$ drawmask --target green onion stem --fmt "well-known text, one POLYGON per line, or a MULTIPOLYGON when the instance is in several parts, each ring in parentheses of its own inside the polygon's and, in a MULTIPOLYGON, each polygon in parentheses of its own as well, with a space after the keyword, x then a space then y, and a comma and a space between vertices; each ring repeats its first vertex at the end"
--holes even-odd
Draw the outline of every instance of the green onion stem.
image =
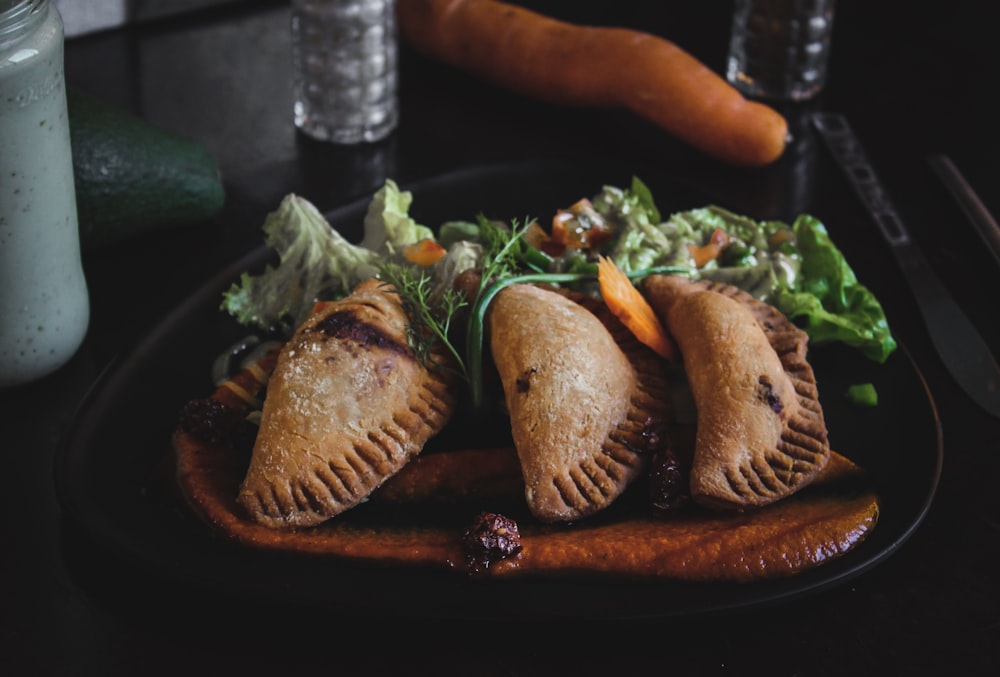
MULTIPOLYGON (((486 312, 493 299, 505 288, 516 284, 541 282, 558 283, 576 282, 596 277, 596 265, 593 273, 532 273, 509 276, 497 280, 485 287, 473 306, 469 320, 466 348, 469 383, 473 409, 479 409, 483 402, 483 390, 482 367, 486 312)), ((637 279, 653 274, 688 274, 692 271, 688 268, 672 266, 659 266, 626 273, 630 279, 637 279)))
POLYGON ((561 273, 532 273, 501 278, 485 288, 473 307, 467 334, 467 361, 472 403, 474 409, 480 408, 483 400, 482 364, 485 317, 488 307, 497 294, 505 288, 515 284, 537 282, 569 282, 581 279, 579 274, 561 273))

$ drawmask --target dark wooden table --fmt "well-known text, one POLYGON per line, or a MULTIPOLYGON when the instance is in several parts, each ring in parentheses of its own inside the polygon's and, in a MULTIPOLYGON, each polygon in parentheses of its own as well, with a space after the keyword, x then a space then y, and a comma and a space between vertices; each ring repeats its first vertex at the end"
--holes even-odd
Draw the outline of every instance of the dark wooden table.
MULTIPOLYGON (((840 2, 829 86, 817 101, 784 109, 799 135, 780 162, 759 170, 733 169, 701 156, 657 130, 619 111, 567 110, 521 100, 402 50, 401 126, 386 143, 343 149, 298 138, 292 126, 287 3, 253 1, 71 40, 67 45, 67 81, 164 128, 195 138, 210 148, 221 165, 228 196, 225 212, 209 222, 137 238, 87 255, 85 265, 93 305, 91 329, 81 351, 63 370, 40 382, 0 393, 3 440, 0 673, 34 675, 371 673, 518 675, 565 674, 771 674, 792 675, 995 674, 1000 664, 1000 421, 978 409, 950 378, 933 349, 904 280, 860 204, 820 142, 803 126, 806 114, 817 109, 844 113, 852 123, 926 256, 992 346, 1000 349, 1000 269, 925 161, 929 153, 948 153, 995 214, 1000 214, 1000 138, 993 101, 997 62, 989 3, 840 2), (395 615, 382 605, 364 613, 339 609, 254 608, 251 600, 228 605, 137 566, 123 567, 62 512, 52 478, 56 455, 81 400, 115 356, 124 355, 166 314, 226 264, 260 243, 263 218, 287 192, 298 192, 325 210, 369 194, 388 176, 405 184, 469 166, 534 158, 558 158, 580 163, 614 163, 675 177, 734 209, 761 218, 791 219, 801 211, 818 215, 888 311, 890 322, 925 377, 939 414, 945 461, 937 493, 922 526, 885 562, 845 584, 798 600, 711 617, 573 622, 477 622, 395 615)), ((636 27, 671 38, 721 73, 729 30, 729 4, 626 2, 528 2, 565 19, 636 27)))

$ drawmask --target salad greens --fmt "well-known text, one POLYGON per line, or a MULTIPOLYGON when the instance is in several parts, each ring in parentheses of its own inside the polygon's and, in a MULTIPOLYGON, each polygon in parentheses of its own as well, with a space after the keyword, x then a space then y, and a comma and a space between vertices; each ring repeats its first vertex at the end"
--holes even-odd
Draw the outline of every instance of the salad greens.
POLYGON ((870 291, 861 285, 819 219, 801 214, 791 225, 778 221, 756 221, 713 205, 675 213, 663 220, 647 186, 635 177, 630 188, 606 186, 596 195, 556 212, 549 230, 533 220, 498 222, 480 215, 473 221, 448 221, 435 231, 408 216, 413 197, 390 179, 374 195, 364 219, 364 236, 359 244, 349 243, 310 202, 290 194, 264 222, 267 243, 280 255, 277 267, 269 265, 257 276, 246 273, 223 294, 222 308, 245 326, 288 336, 306 317, 316 301, 341 298, 362 280, 376 276, 394 286, 412 319, 410 344, 426 360, 431 342, 442 342, 471 387, 474 406, 482 397, 480 378, 485 315, 491 301, 505 286, 523 282, 546 282, 598 294, 596 258, 606 255, 633 280, 658 272, 728 282, 777 307, 806 331, 814 344, 841 342, 859 349, 869 358, 883 363, 896 347, 881 306, 870 291), (471 302, 453 288, 457 276, 471 269, 479 273, 479 285, 471 302), (408 246, 430 242, 441 255, 430 262, 408 256, 408 246))
POLYGON ((878 403, 878 395, 875 386, 871 383, 864 383, 851 385, 846 392, 846 396, 849 402, 858 406, 875 407, 878 403))
POLYGON ((364 219, 364 237, 359 248, 383 254, 394 254, 405 245, 425 239, 433 239, 434 235, 431 229, 418 223, 408 214, 413 197, 409 191, 400 191, 395 182, 388 180, 382 188, 375 193, 364 219))
POLYGON ((480 281, 468 323, 465 343, 468 360, 466 376, 470 387, 472 407, 477 408, 482 404, 483 398, 481 375, 486 312, 491 302, 501 290, 514 284, 535 282, 570 283, 580 281, 581 275, 572 273, 544 272, 531 263, 527 253, 530 249, 523 237, 528 226, 519 227, 514 221, 508 230, 480 216, 479 223, 479 236, 485 240, 486 250, 480 268, 480 281))
POLYGON ((434 236, 429 228, 419 225, 408 214, 413 194, 400 191, 395 182, 388 180, 371 201, 364 220, 365 238, 360 245, 352 244, 332 228, 324 216, 308 201, 294 194, 286 196, 275 211, 268 215, 263 226, 267 244, 278 252, 280 259, 277 268, 268 265, 262 274, 253 276, 246 272, 224 294, 222 307, 243 325, 257 329, 289 334, 305 319, 316 301, 333 299, 345 294, 360 281, 378 275, 379 266, 394 259, 405 245, 434 236))
POLYGON ((778 221, 756 221, 713 206, 673 214, 663 223, 658 222, 657 212, 645 207, 634 192, 606 187, 594 202, 597 209, 623 226, 610 251, 611 258, 625 271, 664 265, 681 266, 693 278, 711 279, 732 284, 773 305, 798 324, 808 333, 813 344, 840 342, 859 349, 872 360, 883 363, 896 347, 882 307, 872 293, 860 283, 844 257, 832 241, 824 225, 812 215, 799 215, 791 225, 778 221), (716 257, 700 267, 692 262, 689 246, 700 247, 718 231, 724 233, 725 243, 716 257))
POLYGON ((398 263, 387 263, 379 269, 380 277, 395 288, 399 294, 410 322, 408 329, 409 342, 422 362, 428 364, 433 362, 431 350, 433 344, 439 342, 444 345, 457 365, 460 373, 464 374, 466 370, 463 357, 451 341, 451 324, 453 319, 468 303, 463 294, 453 287, 445 289, 438 295, 431 275, 424 271, 408 268, 398 263))

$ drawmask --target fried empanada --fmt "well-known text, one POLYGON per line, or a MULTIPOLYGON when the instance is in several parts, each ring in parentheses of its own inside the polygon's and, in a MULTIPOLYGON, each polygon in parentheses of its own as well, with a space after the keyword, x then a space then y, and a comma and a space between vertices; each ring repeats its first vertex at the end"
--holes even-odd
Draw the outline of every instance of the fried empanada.
POLYGON ((529 285, 515 285, 502 291, 493 302, 488 316, 491 352, 501 379, 515 443, 525 483, 525 497, 532 514, 543 522, 566 522, 588 516, 610 505, 642 471, 653 448, 662 442, 659 431, 670 411, 662 365, 649 349, 633 340, 630 360, 603 322, 592 312, 558 292, 529 285))
POLYGON ((806 359, 807 335, 776 309, 734 286, 708 281, 693 282, 678 276, 657 275, 646 278, 642 287, 647 298, 678 345, 697 410, 697 431, 690 481, 692 499, 713 508, 744 508, 766 505, 791 494, 810 483, 830 459, 830 447, 814 374, 806 359))
POLYGON ((393 287, 373 279, 360 283, 347 298, 318 307, 282 349, 268 387, 250 464, 237 500, 257 522, 274 528, 314 526, 356 505, 422 450, 425 442, 443 428, 455 408, 449 370, 425 366, 409 346, 407 332, 409 320, 393 287))

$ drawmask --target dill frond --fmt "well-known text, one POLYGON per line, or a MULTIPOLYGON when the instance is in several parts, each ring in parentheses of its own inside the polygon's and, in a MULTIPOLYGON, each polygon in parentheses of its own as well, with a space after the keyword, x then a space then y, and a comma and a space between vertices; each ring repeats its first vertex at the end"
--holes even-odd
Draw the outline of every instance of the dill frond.
POLYGON ((430 367, 441 366, 433 363, 433 353, 438 344, 442 345, 455 361, 462 377, 468 380, 465 362, 450 337, 452 322, 458 311, 469 304, 458 290, 448 289, 436 297, 433 293, 433 279, 431 274, 423 268, 395 263, 387 263, 379 267, 381 279, 394 287, 410 320, 407 330, 408 344, 423 364, 430 367))

